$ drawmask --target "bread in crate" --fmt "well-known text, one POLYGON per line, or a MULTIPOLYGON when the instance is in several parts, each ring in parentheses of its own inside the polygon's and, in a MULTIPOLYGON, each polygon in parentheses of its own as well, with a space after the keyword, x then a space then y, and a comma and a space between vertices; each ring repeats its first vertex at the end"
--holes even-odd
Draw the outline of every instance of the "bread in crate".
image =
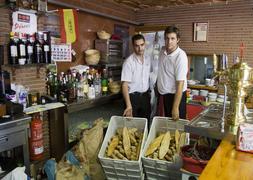
POLYGON ((140 153, 141 143, 142 145, 143 132, 138 131, 138 129, 136 128, 132 128, 122 127, 124 128, 119 128, 116 130, 116 134, 112 137, 108 145, 106 150, 105 157, 108 157, 113 159, 132 160, 138 160, 140 153))
POLYGON ((176 179, 181 179, 181 174, 180 169, 182 166, 182 161, 179 155, 180 147, 188 143, 189 139, 189 135, 184 132, 184 125, 188 123, 188 120, 184 120, 180 119, 179 121, 174 121, 169 118, 165 117, 154 117, 152 123, 150 131, 142 153, 142 160, 145 171, 148 179, 171 179, 172 177, 176 179))
POLYGON ((184 146, 186 144, 187 140, 186 134, 187 133, 183 132, 180 133, 177 128, 174 132, 168 131, 164 133, 158 133, 161 134, 157 137, 150 143, 148 148, 146 152, 145 153, 145 157, 151 158, 154 159, 158 159, 162 160, 171 161, 173 160, 173 157, 179 154, 180 147, 184 146), (173 135, 170 134, 173 133, 173 135))
POLYGON ((147 136, 147 119, 143 118, 127 118, 119 116, 112 116, 110 120, 108 128, 102 145, 98 156, 107 178, 108 179, 140 179, 143 177, 143 173, 142 168, 141 159, 140 155, 142 154, 142 150, 144 146, 144 141, 147 136))

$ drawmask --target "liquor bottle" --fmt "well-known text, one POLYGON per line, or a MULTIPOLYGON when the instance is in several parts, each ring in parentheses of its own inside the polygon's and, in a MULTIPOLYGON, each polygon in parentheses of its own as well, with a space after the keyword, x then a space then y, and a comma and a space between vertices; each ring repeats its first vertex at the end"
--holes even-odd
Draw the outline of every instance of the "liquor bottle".
POLYGON ((23 33, 19 33, 18 49, 18 58, 19 64, 23 65, 24 63, 25 65, 26 59, 26 51, 25 40, 26 42, 25 38, 25 34, 23 33))
POLYGON ((30 64, 34 62, 35 61, 34 58, 34 35, 29 35, 28 33, 27 38, 26 46, 27 56, 27 64, 30 64))
POLYGON ((58 100, 59 100, 59 84, 57 76, 57 74, 54 74, 53 84, 51 86, 51 96, 58 100))
POLYGON ((42 46, 39 40, 41 39, 41 35, 40 33, 36 33, 36 38, 34 44, 34 49, 35 59, 35 63, 43 63, 43 57, 42 50, 42 46))
POLYGON ((68 77, 68 83, 67 83, 69 94, 69 101, 72 102, 76 99, 76 93, 77 95, 76 89, 77 91, 75 80, 75 73, 71 74, 69 74, 68 77))
POLYGON ((28 9, 32 8, 31 7, 31 5, 30 0, 24 0, 20 1, 20 0, 17 2, 19 8, 28 9))
POLYGON ((83 93, 85 98, 88 98, 89 87, 88 80, 88 76, 87 78, 88 74, 88 70, 87 72, 84 72, 83 75, 83 93))
POLYGON ((88 96, 89 99, 94 99, 95 97, 95 89, 93 84, 92 83, 89 87, 88 96))
POLYGON ((83 88, 83 78, 81 74, 76 75, 78 76, 77 89, 77 97, 78 99, 82 99, 84 97, 83 88))
POLYGON ((51 87, 53 83, 54 79, 53 81, 54 78, 52 72, 49 72, 47 75, 46 79, 46 83, 47 95, 52 95, 51 92, 51 87))
POLYGON ((61 84, 60 87, 60 101, 66 103, 67 103, 68 99, 68 90, 65 77, 62 76, 61 78, 62 80, 60 81, 63 81, 59 83, 61 84))
POLYGON ((8 47, 9 51, 9 64, 17 64, 18 62, 18 56, 17 43, 15 38, 14 37, 14 32, 10 32, 10 36, 9 49, 8 47))
POLYGON ((96 76, 95 76, 93 84, 94 84, 95 92, 96 96, 102 95, 101 94, 101 78, 99 73, 96 73, 96 76))
POLYGON ((51 54, 50 47, 49 43, 48 34, 46 31, 44 34, 43 32, 43 42, 42 46, 43 50, 43 55, 44 63, 51 63, 51 54))
POLYGON ((16 0, 7 0, 7 4, 8 3, 11 10, 15 10, 16 8, 16 4, 17 6, 16 0))
POLYGON ((102 95, 107 95, 108 93, 108 79, 107 70, 105 69, 103 69, 103 74, 101 82, 102 90, 102 95))
POLYGON ((109 72, 108 81, 108 83, 112 83, 113 81, 113 75, 112 70, 107 71, 109 72))
POLYGON ((31 0, 31 9, 36 10, 37 12, 38 8, 38 0, 31 0))

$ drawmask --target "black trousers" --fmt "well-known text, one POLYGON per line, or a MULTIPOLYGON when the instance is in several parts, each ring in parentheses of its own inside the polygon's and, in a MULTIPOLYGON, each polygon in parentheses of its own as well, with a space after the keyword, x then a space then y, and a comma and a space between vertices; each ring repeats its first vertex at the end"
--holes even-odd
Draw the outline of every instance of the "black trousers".
POLYGON ((151 112, 150 97, 150 91, 149 91, 142 93, 139 92, 129 93, 132 107, 133 117, 138 117, 147 118, 148 122, 149 122, 151 112))
MULTIPOLYGON (((171 94, 170 93, 162 95, 163 96, 164 104, 164 108, 165 116, 168 117, 172 117, 172 111, 173 105, 175 94, 171 94)), ((182 95, 181 101, 179 107, 179 117, 182 119, 186 119, 186 91, 184 91, 182 95)))

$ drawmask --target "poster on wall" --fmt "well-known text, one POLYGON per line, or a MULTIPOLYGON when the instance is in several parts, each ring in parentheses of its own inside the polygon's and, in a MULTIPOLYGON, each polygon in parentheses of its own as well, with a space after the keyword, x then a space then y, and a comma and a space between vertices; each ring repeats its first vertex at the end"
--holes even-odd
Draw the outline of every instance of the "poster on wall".
POLYGON ((15 11, 17 12, 13 12, 12 17, 12 31, 14 32, 30 34, 35 34, 33 33, 37 32, 37 16, 35 14, 31 13, 27 13, 19 11, 15 11))
POLYGON ((163 36, 164 38, 164 31, 157 31, 159 32, 151 32, 143 33, 145 39, 146 45, 145 49, 146 53, 151 54, 152 54, 154 50, 155 38, 156 33, 157 33, 157 42, 155 42, 159 45, 159 49, 161 49, 165 44, 163 36))
POLYGON ((193 40, 194 41, 207 41, 208 27, 208 22, 198 22, 196 23, 192 23, 194 24, 193 35, 194 33, 193 40))

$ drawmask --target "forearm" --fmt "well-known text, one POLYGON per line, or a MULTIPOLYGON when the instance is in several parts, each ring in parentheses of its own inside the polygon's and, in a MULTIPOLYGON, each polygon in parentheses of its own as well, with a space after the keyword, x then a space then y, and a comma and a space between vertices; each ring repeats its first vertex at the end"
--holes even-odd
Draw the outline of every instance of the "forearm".
POLYGON ((176 91, 173 104, 173 108, 177 108, 178 110, 182 97, 183 90, 184 82, 185 81, 177 81, 176 84, 176 91))
POLYGON ((131 102, 130 99, 128 87, 128 83, 127 82, 123 82, 122 87, 122 91, 125 102, 127 108, 132 108, 131 102))

